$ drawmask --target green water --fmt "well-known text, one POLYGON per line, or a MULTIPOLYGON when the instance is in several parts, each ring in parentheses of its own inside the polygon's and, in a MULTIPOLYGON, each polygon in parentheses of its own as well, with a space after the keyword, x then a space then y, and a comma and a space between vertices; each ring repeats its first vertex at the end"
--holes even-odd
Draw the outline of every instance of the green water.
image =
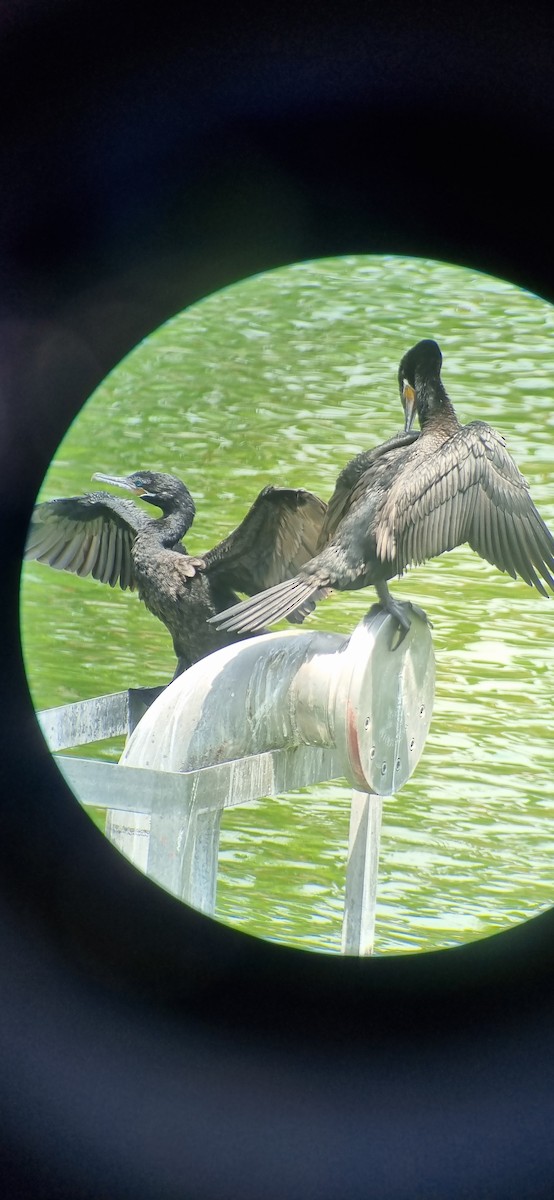
MULTIPOLYGON (((236 525, 259 490, 269 482, 308 487, 328 500, 338 472, 351 456, 390 437, 402 424, 396 377, 400 356, 423 335, 438 339, 444 354, 443 379, 462 420, 486 419, 503 433, 545 520, 554 528, 553 464, 554 310, 540 299, 498 280, 448 265, 409 259, 358 256, 296 265, 239 283, 180 314, 137 347, 97 390, 59 447, 40 496, 44 499, 88 491, 93 470, 122 474, 140 468, 162 469, 185 478, 199 511, 186 545, 192 554, 207 549, 236 525)), ((554 605, 462 548, 409 573, 392 590, 424 607, 432 620, 437 667, 436 701, 429 738, 416 773, 397 797, 385 802, 378 899, 376 952, 382 954, 441 948, 489 935, 544 910, 553 903, 554 826, 552 705, 554 605)), ((350 793, 339 780, 295 796, 252 803, 223 816, 217 915, 252 933, 315 950, 339 952, 350 793)), ((167 682, 175 667, 170 637, 134 596, 33 563, 24 567, 22 598, 23 643, 35 705, 41 708, 129 687, 167 682)), ((312 627, 349 632, 374 600, 373 592, 330 597, 309 620, 312 627)), ((95 747, 96 756, 117 757, 121 743, 95 747)))

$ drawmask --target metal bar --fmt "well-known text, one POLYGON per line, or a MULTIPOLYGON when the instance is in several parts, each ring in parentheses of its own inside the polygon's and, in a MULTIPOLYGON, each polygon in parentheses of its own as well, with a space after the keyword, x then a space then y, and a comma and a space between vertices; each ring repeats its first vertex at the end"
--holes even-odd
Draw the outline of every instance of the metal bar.
POLYGON ((55 761, 66 781, 81 804, 109 810, 149 814, 159 806, 170 807, 183 801, 183 775, 150 771, 140 768, 120 768, 118 764, 97 760, 56 755, 55 761))
POLYGON ((38 712, 37 716, 43 734, 51 752, 92 743, 113 737, 130 734, 149 707, 165 688, 161 686, 129 689, 121 692, 103 695, 38 712))
POLYGON ((352 797, 342 938, 342 953, 350 955, 372 955, 374 945, 379 852, 383 798, 375 794, 353 790, 352 797))
POLYGON ((209 915, 215 913, 220 829, 223 808, 204 808, 193 786, 177 805, 158 809, 151 814, 108 810, 106 832, 112 843, 141 870, 157 883, 176 897, 209 915))
POLYGON ((96 697, 39 712, 37 716, 44 737, 50 750, 55 751, 87 744, 120 735, 127 735, 129 726, 129 691, 117 693, 96 697))
POLYGON ((206 810, 219 810, 263 797, 279 795, 313 783, 341 777, 341 761, 335 750, 318 747, 300 746, 291 751, 280 749, 187 772, 160 771, 56 754, 55 762, 81 804, 101 808, 148 814, 183 804, 194 788, 200 806, 206 810))
POLYGON ((56 760, 69 785, 81 803, 107 809, 106 836, 136 866, 168 891, 207 914, 215 912, 220 824, 223 810, 254 799, 293 791, 307 784, 340 776, 340 762, 335 752, 318 747, 299 746, 293 750, 278 750, 189 772, 155 771, 93 760, 56 756, 56 760))

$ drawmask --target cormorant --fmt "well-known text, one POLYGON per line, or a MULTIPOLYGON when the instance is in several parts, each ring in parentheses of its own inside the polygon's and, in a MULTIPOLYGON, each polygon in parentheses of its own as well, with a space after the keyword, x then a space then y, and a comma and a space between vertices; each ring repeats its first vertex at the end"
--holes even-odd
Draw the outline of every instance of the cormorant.
POLYGON ((161 518, 151 517, 132 501, 101 492, 49 501, 35 506, 24 557, 44 562, 57 569, 91 576, 114 587, 136 590, 148 609, 165 624, 171 635, 178 662, 174 677, 204 656, 245 636, 217 631, 206 619, 238 601, 236 591, 252 594, 293 574, 314 555, 327 506, 307 490, 268 486, 261 491, 241 524, 226 538, 201 557, 190 557, 181 541, 193 522, 196 508, 188 488, 174 476, 148 471, 139 471, 124 477, 96 473, 92 479, 125 489, 163 511, 161 518))
POLYGON ((407 352, 400 363, 398 381, 405 412, 405 433, 352 460, 339 475, 320 535, 318 552, 296 576, 210 619, 220 629, 244 632, 268 625, 324 597, 330 590, 347 591, 374 585, 381 605, 398 621, 400 642, 410 626, 409 603, 395 601, 386 582, 413 566, 467 542, 481 557, 547 595, 545 584, 554 591, 554 540, 532 501, 527 484, 506 449, 504 439, 487 424, 478 420, 462 427, 441 380, 442 355, 436 342, 425 338, 407 352), (422 429, 419 435, 410 432, 416 412, 422 429))

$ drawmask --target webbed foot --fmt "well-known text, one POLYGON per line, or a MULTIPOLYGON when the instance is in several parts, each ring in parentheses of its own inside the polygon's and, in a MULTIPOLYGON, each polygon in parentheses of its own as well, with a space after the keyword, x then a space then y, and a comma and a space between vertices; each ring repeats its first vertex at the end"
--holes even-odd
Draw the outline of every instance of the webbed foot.
POLYGON ((399 601, 392 596, 386 583, 381 583, 375 587, 379 598, 380 607, 392 616, 397 625, 391 641, 391 650, 395 650, 402 644, 411 626, 411 619, 409 614, 415 614, 432 628, 432 625, 423 609, 409 601, 399 601))

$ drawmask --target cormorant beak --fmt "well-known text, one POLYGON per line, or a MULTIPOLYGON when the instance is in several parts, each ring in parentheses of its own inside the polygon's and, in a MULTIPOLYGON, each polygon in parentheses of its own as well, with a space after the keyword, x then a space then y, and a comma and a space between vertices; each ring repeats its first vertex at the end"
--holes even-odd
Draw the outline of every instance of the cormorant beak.
POLYGON ((403 380, 402 398, 405 414, 405 433, 411 430, 416 414, 416 396, 414 388, 409 384, 407 380, 403 380))
POLYGON ((139 497, 147 493, 146 488, 137 488, 134 484, 130 483, 127 477, 119 477, 101 473, 96 473, 92 475, 92 480, 100 481, 131 492, 139 497))

